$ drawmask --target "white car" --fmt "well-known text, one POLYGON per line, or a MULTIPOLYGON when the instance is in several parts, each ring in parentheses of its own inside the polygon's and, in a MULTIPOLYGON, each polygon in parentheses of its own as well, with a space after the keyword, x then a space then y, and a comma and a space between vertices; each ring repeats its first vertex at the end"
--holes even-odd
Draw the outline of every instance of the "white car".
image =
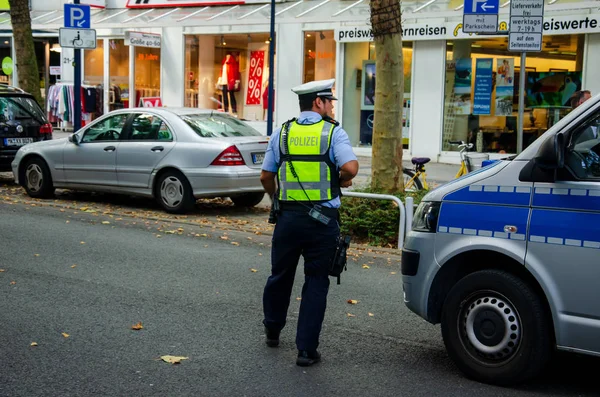
POLYGON ((198 197, 229 197, 236 205, 254 206, 264 198, 264 191, 259 178, 268 139, 242 121, 221 112, 191 108, 132 108, 110 112, 66 138, 29 144, 20 148, 12 164, 15 181, 23 186, 32 198, 51 198, 56 188, 128 194, 155 198, 167 212, 182 213, 191 209, 198 197))

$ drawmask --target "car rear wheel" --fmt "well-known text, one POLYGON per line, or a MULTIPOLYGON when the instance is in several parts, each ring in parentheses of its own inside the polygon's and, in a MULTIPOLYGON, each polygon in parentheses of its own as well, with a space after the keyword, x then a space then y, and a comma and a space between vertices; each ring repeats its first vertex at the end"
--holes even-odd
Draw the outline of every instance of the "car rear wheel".
POLYGON ((254 207, 262 201, 264 197, 264 192, 258 193, 248 193, 229 197, 236 206, 247 207, 254 207))
POLYGON ((535 376, 543 369, 550 357, 552 349, 552 323, 539 296, 527 283, 510 273, 494 270, 485 270, 470 274, 459 281, 450 291, 444 303, 441 324, 443 339, 449 355, 463 373, 471 378, 482 382, 500 385, 509 385, 524 381, 535 376))
POLYGON ((196 202, 190 185, 188 181, 182 173, 171 169, 160 176, 157 184, 155 196, 159 204, 169 213, 185 213, 191 210, 196 202))
POLYGON ((54 190, 51 174, 46 162, 43 159, 35 157, 27 161, 25 165, 22 177, 23 179, 23 185, 28 195, 34 198, 49 198, 53 196, 54 190))

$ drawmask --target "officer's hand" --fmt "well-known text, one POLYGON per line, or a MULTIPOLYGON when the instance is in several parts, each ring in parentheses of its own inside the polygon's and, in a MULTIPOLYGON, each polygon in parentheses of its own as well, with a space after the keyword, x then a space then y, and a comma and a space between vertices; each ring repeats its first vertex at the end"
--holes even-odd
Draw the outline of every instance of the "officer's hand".
POLYGON ((352 180, 347 180, 349 181, 340 181, 340 187, 342 187, 346 188, 352 186, 352 180))

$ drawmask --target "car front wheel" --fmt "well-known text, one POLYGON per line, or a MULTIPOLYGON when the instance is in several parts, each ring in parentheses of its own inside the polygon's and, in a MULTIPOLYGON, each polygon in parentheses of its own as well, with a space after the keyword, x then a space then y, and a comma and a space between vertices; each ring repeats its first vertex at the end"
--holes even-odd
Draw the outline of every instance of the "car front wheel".
POLYGON ((158 202, 168 213, 186 213, 192 209, 196 201, 193 194, 190 184, 183 174, 178 171, 172 170, 166 172, 159 177, 155 194, 158 202))
POLYGON ((54 189, 50 171, 46 163, 42 158, 34 157, 26 162, 22 176, 24 188, 29 196, 35 198, 51 198, 54 193, 54 189))
POLYGON ((552 346, 552 322, 539 296, 529 285, 519 278, 509 273, 496 270, 485 270, 470 274, 456 283, 449 293, 444 303, 441 324, 443 338, 447 351, 460 370, 471 378, 482 382, 500 385, 507 385, 519 383, 535 376, 543 369, 550 357, 552 346))

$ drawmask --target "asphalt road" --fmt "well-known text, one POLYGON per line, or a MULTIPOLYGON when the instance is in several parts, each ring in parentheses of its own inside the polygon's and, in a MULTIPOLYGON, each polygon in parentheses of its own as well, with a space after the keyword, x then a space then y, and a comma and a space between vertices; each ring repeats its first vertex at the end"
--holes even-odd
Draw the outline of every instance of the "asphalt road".
POLYGON ((596 375, 600 360, 560 354, 541 378, 519 388, 505 389, 469 381, 456 370, 444 351, 438 326, 426 324, 402 305, 399 258, 365 254, 353 258, 340 286, 332 282, 320 349, 324 361, 311 368, 296 367, 294 338, 301 284, 298 278, 293 294, 288 325, 283 331, 281 347, 274 349, 265 347, 262 326, 261 292, 269 270, 269 236, 190 225, 174 225, 158 221, 87 213, 37 204, 0 202, 0 396, 342 396, 549 396, 600 395, 596 375), (178 365, 167 364, 158 358, 167 355, 190 357, 178 365), (141 321, 143 330, 133 331, 131 327, 141 321), (355 306, 347 303, 348 298, 360 301, 355 306))

